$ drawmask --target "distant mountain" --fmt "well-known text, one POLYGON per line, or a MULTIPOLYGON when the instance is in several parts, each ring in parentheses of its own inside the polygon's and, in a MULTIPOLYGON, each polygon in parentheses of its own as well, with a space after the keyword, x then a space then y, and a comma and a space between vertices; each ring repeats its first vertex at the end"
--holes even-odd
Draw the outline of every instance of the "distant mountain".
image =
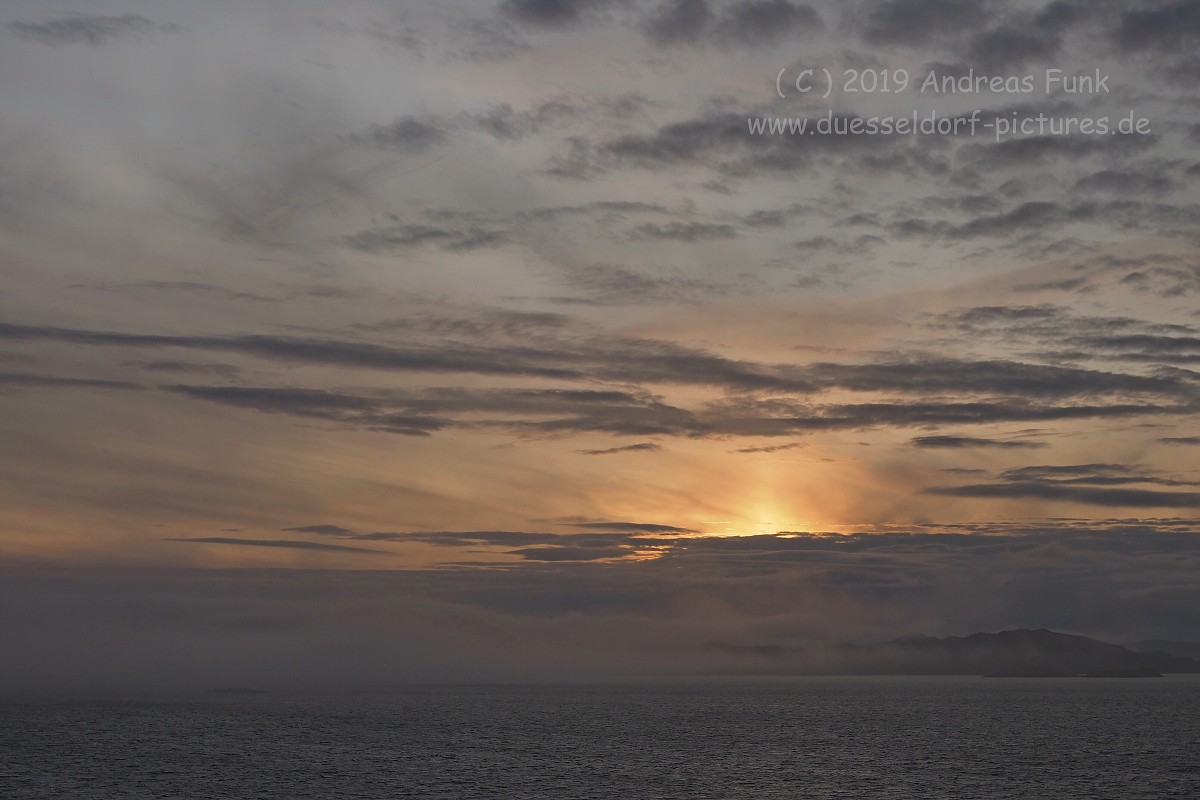
POLYGON ((800 649, 768 645, 744 647, 710 642, 704 649, 719 665, 716 670, 725 672, 748 671, 775 674, 869 674, 1038 676, 1149 677, 1161 673, 1200 673, 1200 661, 1163 652, 1141 652, 1082 636, 1070 635, 1043 629, 1019 629, 957 637, 910 636, 868 645, 840 645, 800 649))
POLYGON ((1129 643, 1122 645, 1126 648, 1135 652, 1161 652, 1179 657, 1195 659, 1200 659, 1200 642, 1153 639, 1129 643))

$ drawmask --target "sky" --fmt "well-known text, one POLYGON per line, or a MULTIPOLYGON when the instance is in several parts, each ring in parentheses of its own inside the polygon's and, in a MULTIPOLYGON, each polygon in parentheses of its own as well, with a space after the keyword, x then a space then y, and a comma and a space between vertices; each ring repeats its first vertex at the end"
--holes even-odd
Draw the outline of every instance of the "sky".
POLYGON ((703 667, 702 643, 801 645, 1042 626, 1114 640, 1200 638, 1200 154, 1200 8, 1193 2, 890 0, 506 0, 487 2, 42 2, 0 2, 0 650, 0 689, 220 685, 360 685, 412 680, 515 680, 692 671, 703 667))

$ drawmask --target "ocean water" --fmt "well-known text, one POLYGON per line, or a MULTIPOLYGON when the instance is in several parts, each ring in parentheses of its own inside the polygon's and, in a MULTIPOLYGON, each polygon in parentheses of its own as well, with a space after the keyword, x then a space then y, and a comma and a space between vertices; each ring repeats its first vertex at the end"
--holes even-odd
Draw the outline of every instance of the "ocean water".
POLYGON ((623 798, 825 798, 1120 799, 1200 798, 1200 676, 1172 676, 1162 679, 993 679, 958 677, 824 678, 570 686, 417 687, 380 693, 156 696, 131 698, 7 700, 0 702, 0 798, 167 800, 178 798, 464 798, 623 798))

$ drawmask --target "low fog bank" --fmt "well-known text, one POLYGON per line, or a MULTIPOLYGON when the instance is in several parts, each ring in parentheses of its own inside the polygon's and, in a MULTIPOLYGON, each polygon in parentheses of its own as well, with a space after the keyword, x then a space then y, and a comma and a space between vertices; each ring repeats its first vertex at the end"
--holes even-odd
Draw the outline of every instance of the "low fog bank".
POLYGON ((1200 640, 1194 610, 1200 606, 1200 537, 1168 534, 1093 536, 1031 534, 1025 537, 877 536, 854 543, 790 548, 783 542, 744 542, 637 563, 523 564, 504 569, 470 567, 425 571, 244 570, 14 566, 0 567, 0 688, 2 692, 202 690, 226 686, 284 689, 385 686, 411 682, 548 681, 714 673, 744 670, 747 659, 705 645, 716 641, 738 647, 776 645, 789 651, 788 672, 837 672, 847 668, 834 644, 880 642, 908 634, 951 635, 1013 627, 1050 628, 1116 642, 1150 639, 1200 640))

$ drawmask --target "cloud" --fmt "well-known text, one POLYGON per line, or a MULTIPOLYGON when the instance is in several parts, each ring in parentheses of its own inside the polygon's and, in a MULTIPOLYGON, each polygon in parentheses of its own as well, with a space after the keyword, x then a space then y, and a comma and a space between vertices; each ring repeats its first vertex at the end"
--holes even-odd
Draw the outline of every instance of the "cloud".
POLYGON ((1046 443, 1031 441, 1008 440, 944 435, 931 435, 912 438, 909 443, 918 448, 942 448, 953 449, 978 447, 1008 449, 1039 448, 1046 447, 1046 443))
POLYGON ((295 549, 330 552, 344 552, 378 554, 386 551, 298 540, 279 540, 251 539, 224 537, 190 537, 188 538, 168 538, 164 541, 195 543, 223 544, 228 545, 295 549))
POLYGON ((533 544, 551 544, 560 542, 564 538, 562 534, 520 531, 420 531, 407 533, 397 532, 377 532, 353 535, 345 538, 381 541, 406 542, 421 542, 442 547, 510 547, 533 544))
POLYGON ((150 371, 182 374, 215 375, 230 379, 234 378, 240 373, 236 366, 224 364, 197 363, 166 359, 144 361, 126 361, 126 365, 150 371))
POLYGON ((824 28, 820 16, 810 5, 785 0, 743 0, 725 8, 725 17, 716 25, 716 35, 720 40, 739 42, 754 47, 767 45, 805 33, 819 32, 824 28))
POLYGON ((1178 267, 1156 266, 1131 271, 1120 280, 1120 284, 1144 293, 1151 292, 1165 298, 1179 297, 1200 292, 1200 265, 1178 267))
POLYGON ((1159 438, 1158 441, 1165 444, 1179 446, 1200 445, 1200 437, 1167 437, 1159 438))
POLYGON ((684 242, 695 242, 709 240, 735 238, 738 234, 736 227, 726 224, 688 223, 673 222, 666 225, 647 223, 636 227, 630 234, 631 238, 641 240, 664 240, 684 242))
POLYGON ((771 453, 793 449, 804 448, 807 444, 800 442, 785 443, 787 444, 745 447, 736 449, 735 452, 742 453, 771 453))
MULTIPOLYGON (((519 317, 462 324, 438 320, 398 322, 404 345, 395 346, 345 339, 309 339, 268 335, 218 336, 167 336, 0 324, 0 338, 15 342, 43 340, 131 348, 185 348, 239 353, 282 363, 326 364, 400 372, 477 374, 623 384, 667 384, 716 387, 728 396, 686 406, 671 404, 647 390, 552 388, 510 389, 438 388, 342 391, 299 387, 167 385, 162 390, 211 402, 420 437, 452 426, 497 429, 528 436, 600 432, 634 436, 780 436, 803 432, 918 426, 1186 415, 1196 412, 1198 388, 1187 372, 1159 372, 1150 375, 1005 360, 966 360, 915 354, 904 360, 845 363, 776 364, 733 359, 664 341, 603 335, 565 325, 553 314, 548 319, 519 317), (870 402, 830 402, 821 395, 838 391, 873 394, 870 402)), ((1150 345, 1168 349, 1175 360, 1192 355, 1185 337, 1128 334, 1131 338, 1100 337, 1107 346, 1126 345, 1114 358, 1141 360, 1150 345)), ((976 316, 943 317, 940 325, 986 325, 976 316)), ((1086 345, 1089 337, 1062 336, 1064 342, 1086 345)), ((1042 324, 1076 324, 1047 316, 1042 324)))
POLYGON ((514 110, 512 106, 505 104, 494 106, 484 113, 471 115, 472 122, 478 129, 501 141, 519 140, 540 133, 545 130, 553 128, 562 123, 579 117, 583 112, 579 107, 572 103, 562 100, 549 100, 523 111, 514 110))
POLYGON ((1017 25, 1005 25, 982 31, 971 38, 962 51, 963 59, 987 74, 1014 74, 1030 62, 1045 62, 1058 54, 1061 42, 1057 36, 1044 31, 1030 30, 1026 20, 1017 25))
POLYGON ((521 23, 544 27, 564 27, 576 24, 588 17, 591 13, 609 5, 611 0, 505 0, 500 7, 501 14, 521 23))
POLYGON ((663 4, 644 21, 644 31, 654 41, 667 44, 676 43, 696 44, 711 34, 716 22, 716 16, 707 0, 676 0, 663 4))
POLYGON ((1108 485, 1147 483, 1174 486, 1198 484, 1158 477, 1132 467, 1118 464, 1092 463, 1080 465, 1037 465, 1007 470, 1000 475, 1003 479, 1013 481, 1036 480, 1053 480, 1061 484, 1085 484, 1108 485))
POLYGON ((801 374, 817 386, 865 391, 894 391, 918 394, 931 394, 936 392, 993 393, 1001 395, 1077 397, 1119 394, 1179 395, 1188 397, 1194 389, 1178 378, 1144 376, 1003 360, 962 360, 929 356, 902 362, 851 364, 818 363, 808 366, 801 374))
POLYGON ((18 21, 8 23, 7 28, 18 37, 52 46, 68 44, 86 44, 92 46, 99 46, 121 39, 135 38, 148 33, 179 31, 179 26, 155 23, 144 17, 136 15, 111 16, 86 14, 74 14, 40 22, 18 21))
POLYGON ((1113 464, 1083 464, 1079 465, 1041 465, 1008 470, 1001 474, 1002 481, 997 483, 936 487, 923 490, 926 494, 960 497, 1006 499, 1060 500, 1102 507, 1156 508, 1200 508, 1200 492, 1175 492, 1138 488, 1112 488, 1130 484, 1154 484, 1174 486, 1195 484, 1163 478, 1140 472, 1131 467, 1113 464))
POLYGON ((642 29, 650 40, 659 44, 710 44, 724 46, 766 47, 787 39, 793 39, 824 30, 824 25, 819 14, 810 5, 782 0, 740 0, 720 5, 718 14, 707 0, 672 0, 662 4, 642 21, 642 29))
POLYGON ((433 245, 448 252, 466 252, 497 247, 507 244, 510 238, 506 231, 473 227, 456 229, 417 224, 402 224, 393 226, 370 228, 345 237, 346 243, 355 250, 375 254, 433 245))
POLYGON ((136 390, 144 387, 131 382, 97 379, 41 375, 26 373, 0 372, 0 387, 6 386, 23 387, 42 387, 46 388, 65 387, 136 390))
MULTIPOLYGON (((779 109, 752 107, 736 110, 733 102, 725 102, 692 116, 647 130, 624 132, 594 140, 574 139, 569 154, 557 156, 554 162, 576 177, 596 176, 623 169, 662 171, 692 168, 713 172, 728 179, 748 179, 804 172, 843 176, 842 186, 859 183, 850 176, 898 175, 922 180, 947 175, 954 167, 948 148, 931 144, 927 138, 867 132, 870 116, 850 111, 788 115, 788 119, 804 120, 806 134, 801 136, 789 129, 772 131, 772 121, 779 119, 779 109)), ((967 151, 965 146, 956 152, 966 153, 965 166, 983 157, 990 145, 970 145, 978 150, 967 151)), ((1132 144, 1109 143, 1108 148, 1131 148, 1132 144)))
MULTIPOLYGON (((1153 147, 1157 140, 1152 133, 1141 136, 1128 136, 1034 135, 1008 139, 998 142, 964 144, 957 152, 960 162, 980 170, 997 170, 1014 169, 1024 171, 1031 163, 1052 164, 1059 162, 1074 162, 1093 157, 1106 158, 1112 161, 1139 154, 1153 147)), ((1006 108, 983 114, 982 120, 985 124, 1005 115, 1056 113, 1070 114, 1077 109, 1068 104, 1063 106, 1006 108)))
POLYGON ((619 559, 630 554, 626 549, 613 547, 601 548, 582 548, 566 546, 546 547, 524 548, 509 552, 531 561, 562 562, 580 562, 619 559))
POLYGON ((668 534, 698 533, 691 529, 655 523, 642 523, 618 521, 584 521, 568 523, 574 527, 591 530, 615 531, 668 534))
POLYGON ((1076 190, 1088 192, 1107 192, 1120 195, 1149 194, 1161 194, 1170 192, 1179 185, 1160 170, 1143 167, 1138 169, 1107 169, 1094 172, 1079 179, 1074 186, 1076 190))
POLYGON ((727 384, 747 389, 775 388, 807 391, 811 386, 783 368, 730 359, 668 342, 646 339, 610 338, 593 341, 562 341, 539 347, 536 343, 492 344, 464 343, 442 340, 427 345, 391 346, 363 342, 265 335, 223 336, 178 336, 80 330, 41 326, 25 326, 0 323, 0 340, 18 341, 47 340, 103 346, 187 348, 231 352, 294 363, 317 363, 424 372, 475 372, 481 374, 573 379, 588 377, 626 381, 659 381, 714 385, 727 384))
POLYGON ((1191 0, 1181 0, 1177 2, 1170 2, 1152 7, 1131 9, 1122 14, 1115 36, 1119 45, 1127 50, 1140 50, 1154 48, 1161 50, 1179 50, 1200 41, 1200 10, 1191 0))
POLYGON ((379 401, 371 398, 319 390, 284 388, 177 386, 165 387, 169 391, 213 402, 247 408, 270 413, 280 413, 359 425, 378 431, 411 436, 427 436, 452 424, 448 419, 426 415, 408 414, 392 410, 379 401))
POLYGON ((323 390, 290 388, 270 388, 223 386, 196 386, 176 385, 167 387, 169 391, 215 402, 250 408, 261 411, 334 419, 343 418, 347 413, 371 411, 378 407, 376 403, 367 398, 323 390))
POLYGON ((643 442, 643 443, 599 449, 585 449, 575 451, 581 454, 590 456, 607 455, 629 452, 655 452, 661 450, 660 446, 651 442, 643 442))
POLYGON ((373 126, 361 140, 379 147, 411 153, 422 153, 443 141, 447 134, 445 128, 435 120, 408 116, 398 118, 389 124, 373 126))
POLYGON ((727 290, 726 286, 690 276, 683 270, 676 270, 666 274, 649 275, 636 269, 609 263, 590 263, 577 265, 561 265, 559 275, 568 285, 582 293, 582 297, 563 298, 564 301, 597 304, 618 304, 641 305, 660 302, 693 302, 707 297, 723 295, 727 290))
POLYGON ((1095 488, 1063 485, 1056 482, 1042 482, 1031 481, 999 484, 980 484, 952 487, 934 487, 923 491, 927 494, 946 496, 981 498, 1060 500, 1104 507, 1149 508, 1200 508, 1200 493, 1190 492, 1165 492, 1152 490, 1095 488))
POLYGON ((316 524, 303 526, 284 528, 283 531, 292 532, 311 533, 320 535, 335 536, 346 536, 354 534, 353 530, 330 524, 316 524))
POLYGON ((1200 336, 1194 335, 1175 336, 1146 333, 1114 333, 1107 335, 1082 335, 1069 338, 1064 343, 1072 347, 1086 348, 1096 357, 1135 362, 1179 363, 1200 363, 1200 336))
POLYGON ((866 5, 861 35, 868 44, 897 44, 913 46, 928 44, 940 38, 976 31, 984 25, 991 15, 991 3, 972 0, 875 0, 866 5))

